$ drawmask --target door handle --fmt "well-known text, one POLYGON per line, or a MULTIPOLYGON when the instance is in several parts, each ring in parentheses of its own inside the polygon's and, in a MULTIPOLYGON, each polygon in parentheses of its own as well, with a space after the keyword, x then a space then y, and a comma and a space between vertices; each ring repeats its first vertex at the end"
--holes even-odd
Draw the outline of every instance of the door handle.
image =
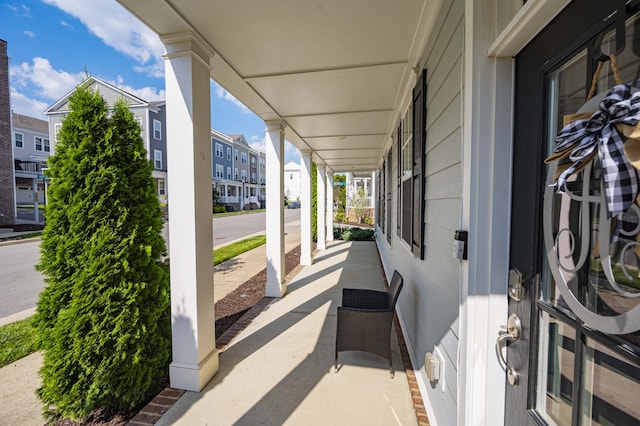
POLYGON ((507 364, 502 351, 503 343, 506 347, 506 342, 513 342, 517 341, 521 338, 522 330, 522 326, 519 317, 515 314, 511 314, 508 319, 507 325, 501 325, 495 348, 499 363, 504 370, 506 370, 508 382, 511 386, 517 385, 518 375, 516 371, 507 364))

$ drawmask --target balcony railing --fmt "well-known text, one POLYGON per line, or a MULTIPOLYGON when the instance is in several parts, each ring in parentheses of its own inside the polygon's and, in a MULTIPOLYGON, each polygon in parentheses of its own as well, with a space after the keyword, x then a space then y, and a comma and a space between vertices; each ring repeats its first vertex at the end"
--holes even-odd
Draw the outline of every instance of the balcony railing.
POLYGON ((347 208, 374 208, 373 197, 349 197, 351 198, 347 198, 347 208))

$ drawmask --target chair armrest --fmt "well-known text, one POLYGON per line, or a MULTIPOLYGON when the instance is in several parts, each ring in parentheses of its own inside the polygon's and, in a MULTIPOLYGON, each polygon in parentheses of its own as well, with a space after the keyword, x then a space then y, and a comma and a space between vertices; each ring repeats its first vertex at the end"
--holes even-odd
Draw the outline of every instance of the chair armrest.
POLYGON ((343 288, 342 306, 346 307, 364 309, 388 309, 388 296, 386 292, 366 289, 355 289, 343 288))

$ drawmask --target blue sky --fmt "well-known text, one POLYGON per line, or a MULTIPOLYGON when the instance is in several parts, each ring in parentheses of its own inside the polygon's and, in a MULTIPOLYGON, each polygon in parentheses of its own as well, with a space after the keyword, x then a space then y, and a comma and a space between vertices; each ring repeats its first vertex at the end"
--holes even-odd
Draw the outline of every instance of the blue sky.
MULTIPOLYGON (((10 58, 10 79, 12 110, 18 113, 44 119, 43 111, 74 88, 86 76, 85 71, 148 101, 164 99, 164 80, 163 45, 155 34, 125 10, 114 0, 46 0, 12 1, 0 0, 0 39, 7 41, 8 54, 10 58)), ((211 86, 212 127, 226 134, 243 134, 250 144, 264 152, 265 123, 213 80, 211 86)), ((299 151, 287 141, 285 152, 285 162, 294 161, 299 163, 299 151)))

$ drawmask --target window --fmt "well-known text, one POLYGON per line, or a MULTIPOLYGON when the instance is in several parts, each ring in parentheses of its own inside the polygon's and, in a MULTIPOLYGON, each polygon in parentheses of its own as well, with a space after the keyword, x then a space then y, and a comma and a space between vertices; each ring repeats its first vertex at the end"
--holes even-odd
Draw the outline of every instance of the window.
POLYGON ((216 178, 224 178, 224 166, 219 164, 216 164, 216 178))
POLYGON ((402 122, 401 127, 398 132, 398 145, 399 153, 398 166, 403 169, 397 173, 402 181, 401 185, 398 189, 402 191, 398 198, 401 203, 401 214, 399 226, 400 236, 410 246, 414 256, 424 259, 423 229, 424 225, 424 187, 423 183, 424 167, 424 150, 426 139, 425 127, 426 119, 426 70, 423 70, 413 90, 412 102, 402 122))
POLYGON ((58 123, 54 124, 54 140, 57 141, 58 141, 58 135, 61 129, 62 123, 58 123))
POLYGON ((35 137, 35 150, 38 151, 43 151, 43 138, 41 137, 35 137))
POLYGON ((234 178, 235 180, 239 180, 239 172, 237 168, 234 168, 234 178))
POLYGON ((215 143, 215 153, 216 157, 222 158, 223 156, 223 148, 222 144, 218 143, 215 143))
POLYGON ((257 184, 256 174, 257 173, 251 173, 251 183, 255 184, 256 182, 257 184))
POLYGON ((230 180, 232 179, 232 176, 231 167, 227 167, 227 179, 230 180))
POLYGON ((163 168, 163 164, 162 151, 158 150, 154 150, 154 165, 155 169, 159 170, 163 168))
POLYGON ((142 117, 136 117, 138 116, 134 117, 134 118, 138 125, 140 129, 140 133, 142 136, 143 132, 142 121, 142 117))
POLYGON ((50 140, 47 138, 43 138, 43 144, 45 153, 46 152, 50 152, 51 147, 50 146, 50 140))
POLYGON ((165 180, 163 179, 158 179, 157 181, 158 195, 164 195, 166 194, 165 187, 165 180))
POLYGON ((245 170, 241 170, 241 175, 242 181, 245 181, 246 183, 247 177, 247 171, 245 170))
POLYGON ((153 135, 154 139, 160 140, 161 138, 161 122, 158 120, 154 119, 153 122, 153 135))
POLYGON ((239 161, 238 160, 238 151, 239 150, 235 149, 235 162, 239 161))
POLYGON ((227 160, 231 160, 232 155, 231 152, 232 151, 230 147, 227 147, 226 152, 227 150, 227 160))
POLYGON ((256 167, 256 159, 255 157, 251 157, 251 167, 254 168, 256 167))
POLYGON ((243 164, 247 164, 247 154, 243 152, 242 154, 241 152, 241 163, 243 164))
POLYGON ((24 146, 24 138, 23 134, 19 133, 14 133, 14 139, 15 147, 19 148, 23 148, 24 146))

